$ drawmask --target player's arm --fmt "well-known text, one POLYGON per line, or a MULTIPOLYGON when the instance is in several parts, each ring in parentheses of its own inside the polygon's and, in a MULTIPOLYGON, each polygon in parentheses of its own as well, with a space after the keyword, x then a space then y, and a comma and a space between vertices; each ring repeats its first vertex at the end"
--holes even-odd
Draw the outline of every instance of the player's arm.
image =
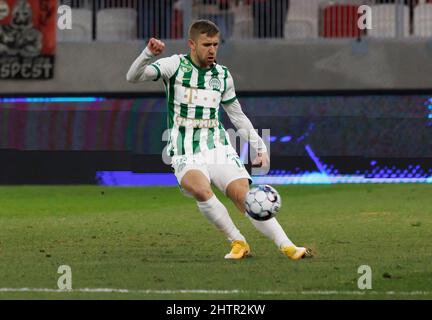
POLYGON ((255 130, 250 120, 244 113, 238 100, 236 99, 228 104, 222 104, 224 109, 227 113, 230 120, 239 132, 240 136, 244 139, 249 142, 252 148, 254 148, 257 153, 257 157, 252 163, 252 165, 257 166, 267 166, 269 162, 266 146, 261 138, 255 130))
POLYGON ((151 38, 148 43, 146 47, 140 55, 136 59, 131 66, 127 74, 127 81, 132 82, 155 80, 158 78, 158 70, 154 67, 149 65, 152 58, 160 54, 164 51, 165 45, 163 42, 154 38, 151 38))
POLYGON ((234 81, 229 71, 226 69, 226 86, 222 94, 222 98, 221 102, 231 121, 238 131, 241 137, 250 143, 251 147, 254 148, 257 153, 257 157, 252 162, 252 166, 263 166, 265 167, 269 165, 269 160, 266 147, 260 136, 257 133, 248 117, 244 113, 239 102, 236 97, 234 81))
POLYGON ((133 63, 127 73, 126 77, 128 82, 137 83, 135 82, 144 81, 155 80, 157 77, 157 71, 154 67, 149 67, 150 60, 152 59, 153 55, 150 50, 146 47, 133 63))
POLYGON ((161 41, 151 37, 146 47, 140 55, 136 59, 131 66, 128 72, 126 77, 127 81, 135 83, 136 82, 143 81, 156 80, 160 77, 161 73, 159 67, 153 64, 149 64, 152 58, 159 55, 163 52, 165 48, 165 44, 161 41))

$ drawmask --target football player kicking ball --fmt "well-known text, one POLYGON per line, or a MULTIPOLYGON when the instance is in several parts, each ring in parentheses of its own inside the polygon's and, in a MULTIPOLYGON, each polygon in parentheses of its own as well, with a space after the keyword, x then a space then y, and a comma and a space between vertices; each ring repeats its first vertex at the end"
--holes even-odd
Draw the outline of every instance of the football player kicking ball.
MULTIPOLYGON (((166 88, 168 107, 168 123, 170 134, 167 150, 172 158, 172 166, 179 184, 184 193, 192 196, 196 199, 199 210, 231 241, 231 251, 225 255, 225 259, 240 259, 250 254, 250 248, 245 238, 234 224, 225 207, 212 192, 211 183, 231 199, 241 212, 245 213, 245 196, 249 190, 250 176, 230 143, 225 130, 218 117, 219 104, 222 104, 230 119, 243 138, 247 139, 258 155, 253 164, 267 166, 269 161, 265 145, 254 129, 250 121, 243 112, 237 99, 232 76, 226 67, 217 63, 216 58, 220 40, 218 27, 212 21, 200 20, 192 24, 189 30, 189 39, 190 55, 176 54, 170 57, 160 59, 150 64, 151 59, 164 51, 165 44, 161 41, 151 37, 146 48, 133 63, 127 74, 127 81, 132 82, 146 81, 162 79, 166 88)), ((306 248, 296 246, 291 242, 275 217, 265 221, 257 221, 245 214, 259 231, 275 242, 282 253, 294 260, 302 259, 307 253, 306 248)))

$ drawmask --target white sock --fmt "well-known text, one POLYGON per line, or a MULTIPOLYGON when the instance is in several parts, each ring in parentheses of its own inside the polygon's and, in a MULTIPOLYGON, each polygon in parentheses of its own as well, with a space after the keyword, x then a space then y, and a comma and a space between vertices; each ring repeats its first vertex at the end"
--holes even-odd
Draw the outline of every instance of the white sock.
POLYGON ((252 218, 246 213, 245 214, 249 219, 255 227, 258 230, 264 235, 275 242, 275 243, 279 248, 283 246, 289 246, 294 245, 292 241, 288 238, 286 234, 276 219, 274 218, 264 221, 259 221, 252 218))
POLYGON ((208 200, 204 202, 197 202, 199 210, 205 215, 210 222, 216 226, 219 230, 225 234, 229 241, 240 240, 245 241, 244 237, 237 228, 234 224, 225 207, 218 199, 214 194, 213 197, 208 200))

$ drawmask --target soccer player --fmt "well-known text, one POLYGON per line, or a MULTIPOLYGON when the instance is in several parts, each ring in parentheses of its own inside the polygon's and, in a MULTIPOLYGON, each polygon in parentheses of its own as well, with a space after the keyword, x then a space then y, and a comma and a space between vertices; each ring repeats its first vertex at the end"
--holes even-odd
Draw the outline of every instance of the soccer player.
POLYGON ((184 193, 195 198, 199 209, 227 238, 231 243, 231 251, 225 255, 225 259, 240 259, 250 254, 250 248, 245 238, 234 224, 225 207, 217 198, 211 189, 211 183, 231 199, 239 210, 248 217, 254 226, 263 234, 274 241, 283 254, 294 260, 302 259, 307 253, 307 249, 293 244, 275 218, 264 221, 254 220, 245 213, 245 197, 249 189, 251 178, 228 139, 226 132, 218 116, 220 103, 234 125, 257 152, 257 158, 253 161, 253 165, 269 165, 269 159, 265 145, 242 110, 236 95, 233 79, 228 68, 215 62, 220 41, 220 32, 215 24, 207 20, 198 20, 190 26, 188 43, 191 51, 188 55, 177 54, 149 63, 153 58, 164 52, 165 44, 161 41, 151 37, 147 46, 130 67, 126 77, 129 82, 136 82, 162 79, 167 93, 169 138, 167 151, 172 158, 172 166, 179 184, 184 193))

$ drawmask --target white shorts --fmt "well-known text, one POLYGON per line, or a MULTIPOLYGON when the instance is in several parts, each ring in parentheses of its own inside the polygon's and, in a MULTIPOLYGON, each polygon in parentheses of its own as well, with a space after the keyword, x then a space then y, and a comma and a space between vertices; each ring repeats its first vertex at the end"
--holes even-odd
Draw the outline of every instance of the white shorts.
MULTIPOLYGON (((250 176, 236 152, 230 144, 225 146, 219 146, 212 149, 203 151, 193 155, 181 155, 172 157, 172 167, 180 187, 181 185, 181 181, 184 175, 190 170, 198 170, 202 172, 212 184, 225 194, 227 186, 233 181, 238 179, 247 178, 251 184, 252 180, 250 176)), ((181 188, 186 195, 190 195, 186 191, 181 188)))

